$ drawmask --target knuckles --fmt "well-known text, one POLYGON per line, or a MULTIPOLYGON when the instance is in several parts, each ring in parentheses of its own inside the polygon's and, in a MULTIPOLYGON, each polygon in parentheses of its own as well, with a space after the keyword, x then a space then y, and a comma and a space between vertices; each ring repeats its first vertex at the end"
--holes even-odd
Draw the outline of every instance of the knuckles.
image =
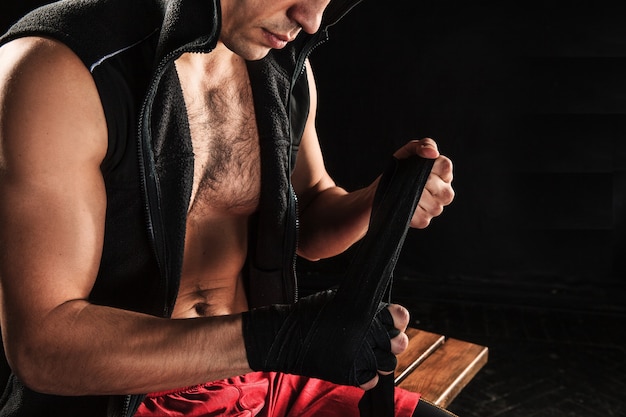
POLYGON ((448 205, 453 201, 455 196, 455 192, 453 188, 452 187, 448 185, 448 186, 442 188, 438 194, 437 195, 437 196, 440 201, 442 205, 441 209, 438 214, 440 214, 443 210, 443 206, 448 205))
POLYGON ((437 159, 436 163, 437 165, 437 171, 441 172, 443 174, 447 174, 451 176, 453 172, 453 164, 450 158, 447 157, 443 155, 440 155, 437 159))
POLYGON ((392 340, 392 352, 394 355, 398 355, 405 351, 409 344, 409 340, 407 335, 403 332, 404 333, 401 333, 393 339, 392 340))
POLYGON ((411 223, 411 226, 418 229, 423 229, 429 226, 431 220, 433 216, 414 216, 414 217, 411 223))
POLYGON ((388 307, 392 316, 394 323, 394 327, 402 331, 404 331, 408 325, 410 318, 410 314, 408 310, 404 307, 400 305, 396 304, 390 304, 388 307))

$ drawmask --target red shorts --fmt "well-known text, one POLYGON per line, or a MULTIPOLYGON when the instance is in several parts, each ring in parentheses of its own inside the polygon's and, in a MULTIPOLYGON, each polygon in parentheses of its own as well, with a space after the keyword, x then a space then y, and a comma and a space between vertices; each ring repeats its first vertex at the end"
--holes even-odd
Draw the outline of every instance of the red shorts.
MULTIPOLYGON (((220 416, 301 417, 318 416, 331 417, 359 417, 358 403, 364 391, 356 387, 342 386, 316 379, 278 373, 266 373, 256 372, 237 377, 164 393, 149 394, 135 415, 139 417, 168 417, 173 416, 198 417, 220 416)), ((411 417, 419 399, 419 394, 396 388, 395 393, 396 417, 411 417)))

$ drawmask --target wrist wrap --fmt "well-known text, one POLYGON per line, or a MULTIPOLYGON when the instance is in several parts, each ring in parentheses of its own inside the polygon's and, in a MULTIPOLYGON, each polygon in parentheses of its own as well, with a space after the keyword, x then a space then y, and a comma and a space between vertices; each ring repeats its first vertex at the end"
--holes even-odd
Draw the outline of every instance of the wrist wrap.
POLYGON ((332 315, 335 291, 325 291, 304 298, 294 305, 273 305, 252 310, 243 314, 243 330, 249 364, 254 371, 277 371, 314 377, 340 384, 358 386, 372 379, 378 370, 393 371, 396 365, 396 358, 391 352, 390 338, 398 334, 398 330, 393 327, 393 320, 386 303, 381 303, 377 313, 371 321, 365 340, 354 330, 363 326, 363 316, 360 323, 345 323, 338 335, 336 320, 329 319, 332 315), (332 356, 318 354, 325 351, 333 351, 332 356))
POLYGON ((323 292, 303 299, 291 306, 272 306, 250 311, 243 314, 243 331, 250 367, 255 370, 278 371, 320 378, 340 384, 360 385, 372 379, 378 371, 394 371, 396 360, 390 350, 390 337, 397 335, 390 313, 381 301, 390 284, 391 278, 412 217, 434 162, 416 156, 399 161, 395 157, 380 179, 374 202, 369 229, 362 241, 347 273, 337 292, 323 292))

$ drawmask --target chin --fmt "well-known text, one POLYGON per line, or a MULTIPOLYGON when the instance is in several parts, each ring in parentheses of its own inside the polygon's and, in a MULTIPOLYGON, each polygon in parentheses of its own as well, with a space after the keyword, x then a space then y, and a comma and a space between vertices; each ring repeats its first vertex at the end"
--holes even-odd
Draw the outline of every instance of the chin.
POLYGON ((224 41, 224 45, 231 51, 242 58, 249 61, 255 61, 263 59, 267 56, 271 49, 267 47, 261 46, 254 46, 233 44, 229 44, 224 41))
POLYGON ((242 51, 242 53, 240 53, 234 52, 236 53, 246 60, 251 61, 255 61, 260 60, 264 58, 268 55, 271 50, 270 48, 254 48, 246 51, 242 51))

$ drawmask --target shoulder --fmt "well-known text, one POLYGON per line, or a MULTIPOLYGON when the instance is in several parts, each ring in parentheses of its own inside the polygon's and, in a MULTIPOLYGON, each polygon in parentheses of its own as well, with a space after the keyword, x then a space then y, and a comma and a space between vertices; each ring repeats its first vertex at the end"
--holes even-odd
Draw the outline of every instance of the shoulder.
POLYGON ((60 41, 45 37, 31 36, 14 39, 8 42, 0 47, 0 68, 4 74, 8 71, 12 71, 13 75, 24 73, 33 65, 55 64, 57 65, 63 63, 71 64, 74 60, 75 55, 69 48, 60 41))
POLYGON ((26 37, 14 40, 0 47, 0 124, 2 128, 1 142, 39 140, 43 137, 62 148, 76 147, 77 152, 82 150, 91 158, 102 158, 106 152, 106 124, 97 89, 89 71, 75 53, 65 45, 58 41, 40 37, 26 37))
POLYGON ((32 36, 14 39, 0 47, 0 81, 5 89, 8 85, 14 87, 18 86, 27 87, 29 83, 35 83, 35 88, 45 87, 40 85, 40 81, 50 81, 54 85, 73 80, 77 83, 88 81, 90 77, 88 68, 84 65, 81 59, 67 46, 60 41, 49 38, 32 36))

